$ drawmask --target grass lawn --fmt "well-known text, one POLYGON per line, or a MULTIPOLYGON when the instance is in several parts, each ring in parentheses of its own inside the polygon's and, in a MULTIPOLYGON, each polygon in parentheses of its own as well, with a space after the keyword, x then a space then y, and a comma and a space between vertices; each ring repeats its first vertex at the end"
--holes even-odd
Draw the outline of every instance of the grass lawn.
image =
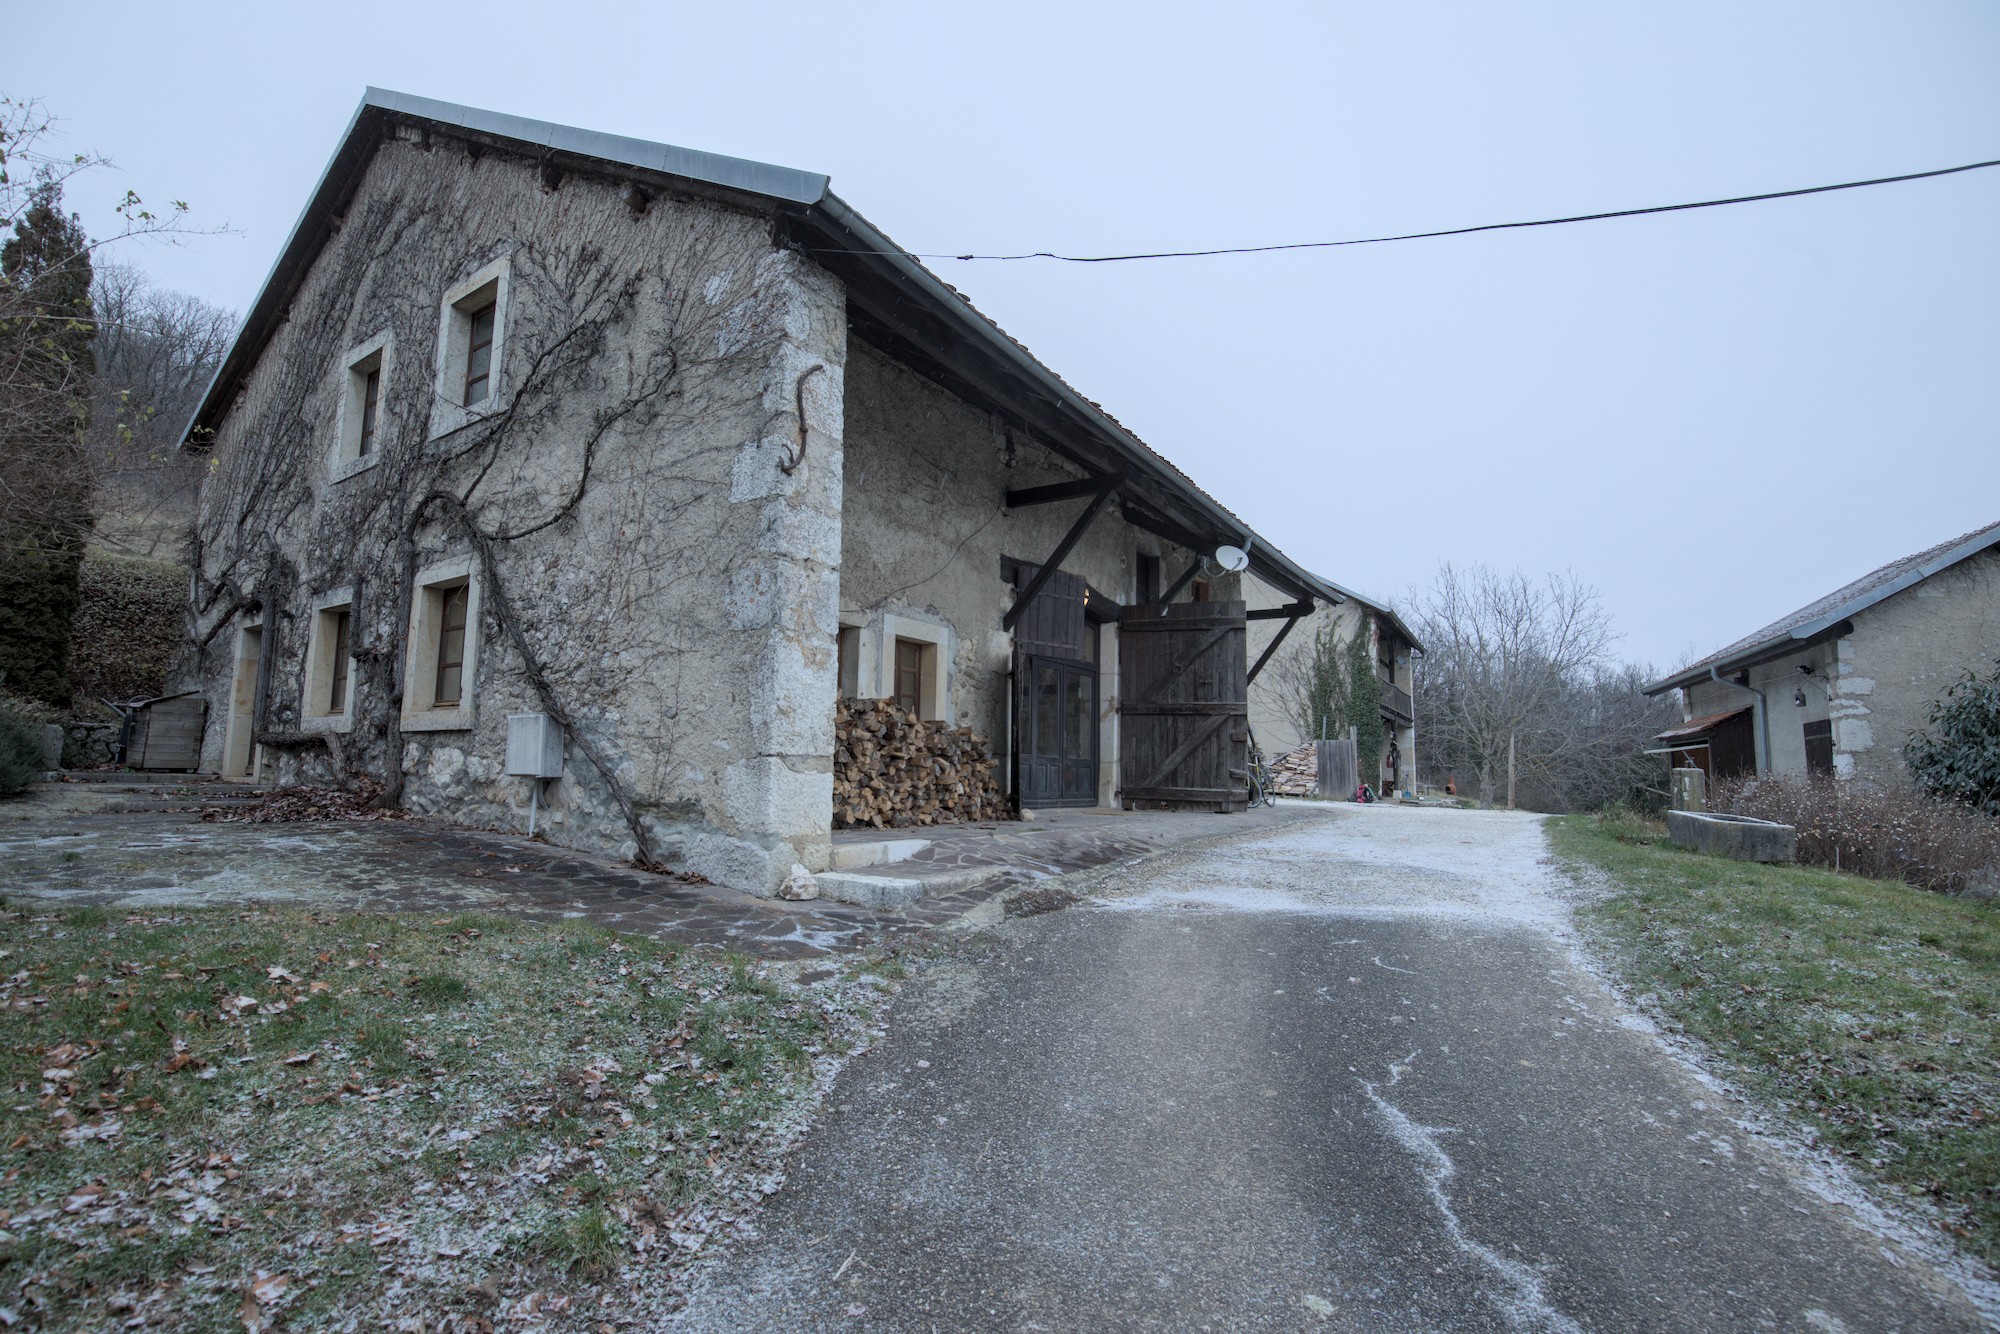
POLYGON ((1649 993, 1663 1015, 1730 1063, 1742 1085, 1784 1104, 1891 1190, 1936 1201, 1943 1226, 1969 1254, 2000 1264, 2000 908, 1916 890, 1906 885, 1793 866, 1764 866, 1696 855, 1669 845, 1664 826, 1635 819, 1573 816, 1550 822, 1550 838, 1558 854, 1602 869, 1617 892, 1579 912, 1581 921, 1636 992, 1649 993))
POLYGON ((0 1162, 0 1324, 95 1331, 125 1324, 220 1330, 362 1326, 421 1316, 427 1329, 588 1328, 672 1306, 682 1270, 708 1237, 731 1229, 776 1181, 777 1157, 829 1066, 867 1033, 881 994, 864 961, 806 974, 584 927, 484 916, 347 915, 299 910, 190 910, 131 916, 90 908, 43 914, 10 905, 0 918, 0 1162))

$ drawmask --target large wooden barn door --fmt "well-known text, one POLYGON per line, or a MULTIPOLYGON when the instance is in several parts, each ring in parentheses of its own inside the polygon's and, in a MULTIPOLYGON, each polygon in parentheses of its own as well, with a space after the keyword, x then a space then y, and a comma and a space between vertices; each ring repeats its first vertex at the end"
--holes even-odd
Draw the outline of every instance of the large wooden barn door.
POLYGON ((1241 601, 1129 606, 1120 612, 1119 631, 1121 792, 1128 808, 1149 809, 1181 808, 1238 811, 1245 809, 1248 730, 1246 608, 1241 601))

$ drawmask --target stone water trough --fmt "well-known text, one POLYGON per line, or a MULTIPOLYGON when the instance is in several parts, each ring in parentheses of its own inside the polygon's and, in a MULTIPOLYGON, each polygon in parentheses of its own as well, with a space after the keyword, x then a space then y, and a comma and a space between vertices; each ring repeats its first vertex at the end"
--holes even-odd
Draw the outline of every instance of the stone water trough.
POLYGON ((1706 854, 1756 862, 1794 862, 1796 858, 1796 829, 1792 826, 1745 816, 1708 812, 1669 810, 1668 815, 1669 838, 1676 846, 1706 854))

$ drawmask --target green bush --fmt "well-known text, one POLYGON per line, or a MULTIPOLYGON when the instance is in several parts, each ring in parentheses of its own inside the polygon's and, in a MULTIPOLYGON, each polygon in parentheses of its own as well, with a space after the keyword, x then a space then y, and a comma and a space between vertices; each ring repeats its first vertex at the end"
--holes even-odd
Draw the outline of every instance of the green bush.
POLYGON ((1982 679, 1970 673, 1932 705, 1928 728, 1910 738, 1903 755, 1920 787, 1932 795, 1966 803, 1989 814, 2000 815, 2000 664, 1991 676, 1982 679))

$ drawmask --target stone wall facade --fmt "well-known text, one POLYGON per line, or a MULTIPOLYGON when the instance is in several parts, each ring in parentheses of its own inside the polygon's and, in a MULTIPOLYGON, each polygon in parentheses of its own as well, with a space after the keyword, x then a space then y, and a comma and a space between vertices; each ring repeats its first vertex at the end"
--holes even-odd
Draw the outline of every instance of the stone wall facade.
MULTIPOLYGON (((1074 465, 849 334, 842 284, 807 258, 776 245, 772 214, 722 190, 644 191, 438 131, 403 126, 382 142, 208 445, 213 465, 200 510, 185 682, 210 700, 203 765, 233 777, 288 783, 378 781, 388 802, 462 823, 523 830, 535 795, 551 842, 686 869, 759 894, 829 863, 836 698, 892 696, 897 638, 930 644, 936 666, 928 706, 1008 752, 1012 640, 1000 624, 1015 595, 1002 564, 1046 560, 1084 502, 1006 509, 1006 491, 1079 477, 1074 465), (561 776, 541 786, 504 772, 510 714, 548 714, 566 738, 561 776)), ((1195 555, 1131 526, 1110 506, 1063 564, 1111 602, 1135 600, 1140 556, 1154 557, 1169 580, 1195 555)), ((1098 801, 1114 801, 1120 780, 1116 614, 1093 640, 1100 672, 1098 801)), ((1240 596, 1234 576, 1210 581, 1215 599, 1240 596)))
POLYGON ((753 891, 771 889, 797 861, 818 870, 828 861, 846 338, 843 293, 820 269, 773 247, 768 219, 703 197, 636 199, 615 180, 551 178, 526 159, 408 130, 384 143, 211 444, 214 464, 200 513, 188 677, 212 703, 204 766, 293 782, 375 777, 402 806, 468 823, 524 828, 530 781, 502 773, 509 713, 552 712, 568 733, 564 773, 542 794, 551 839, 580 848, 668 862, 753 891), (454 708, 425 707, 440 649, 428 622, 455 579, 470 590, 462 701, 454 708), (467 313, 449 304, 468 283, 497 309, 488 396, 462 407, 467 313), (351 650, 345 706, 330 709, 330 618, 346 609, 351 650), (356 450, 364 369, 378 371, 375 447, 356 450), (250 745, 248 715, 261 700, 260 747, 250 745))
MULTIPOLYGON (((971 726, 1005 755, 1010 737, 1009 686, 1014 642, 1001 623, 1015 592, 1002 573, 1005 557, 1037 564, 1052 551, 1087 502, 1078 500, 1007 511, 1005 491, 1074 479, 1083 473, 1051 452, 864 344, 850 345, 845 414, 847 471, 841 552, 840 615, 856 666, 845 692, 864 698, 890 697, 895 637, 935 635, 948 665, 939 718, 971 726)), ((1193 554, 1129 524, 1111 507, 1103 511, 1061 567, 1121 604, 1137 598, 1137 557, 1154 555, 1173 578, 1193 554)), ((1108 623, 1098 630, 1100 803, 1111 804, 1118 787, 1117 628, 1108 623)), ((1235 576, 1213 583, 1217 599, 1240 595, 1235 576)))
MULTIPOLYGON (((1987 673, 2000 655, 2000 552, 1988 550, 1941 571, 1853 616, 1851 633, 1748 669, 1748 683, 1764 693, 1771 773, 1807 773, 1805 726, 1830 721, 1835 775, 1889 787, 1907 786, 1911 781, 1900 751, 1911 735, 1927 725, 1931 704, 1969 671, 1987 673)), ((1737 673, 1724 673, 1724 682, 1700 681, 1684 691, 1689 717, 1759 707, 1750 692, 1729 683, 1737 673)))

